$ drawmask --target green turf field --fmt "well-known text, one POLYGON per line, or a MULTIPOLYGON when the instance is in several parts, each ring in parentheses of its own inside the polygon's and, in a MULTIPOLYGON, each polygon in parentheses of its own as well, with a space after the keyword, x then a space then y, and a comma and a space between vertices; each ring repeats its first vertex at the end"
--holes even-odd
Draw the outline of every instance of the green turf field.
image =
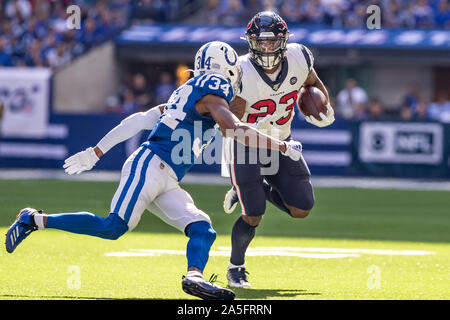
MULTIPOLYGON (((345 188, 316 188, 316 204, 310 216, 303 220, 291 218, 270 205, 251 245, 246 263, 252 288, 236 290, 237 299, 450 299, 450 192, 375 190, 345 188)), ((181 276, 185 273, 186 261, 183 253, 187 240, 183 235, 147 212, 138 227, 118 240, 113 241, 49 230, 35 232, 20 245, 13 254, 8 254, 3 245, 0 251, 0 299, 195 299, 181 291, 181 276)), ((26 206, 44 209, 48 213, 87 211, 104 216, 108 214, 110 200, 118 184, 102 182, 32 181, 4 181, 0 182, 0 231, 3 236, 19 210, 26 206)), ((225 285, 232 224, 238 217, 237 212, 227 216, 222 210, 222 202, 227 186, 183 185, 191 194, 198 207, 210 215, 218 235, 205 271, 206 278, 212 273, 219 274, 218 281, 225 285)))

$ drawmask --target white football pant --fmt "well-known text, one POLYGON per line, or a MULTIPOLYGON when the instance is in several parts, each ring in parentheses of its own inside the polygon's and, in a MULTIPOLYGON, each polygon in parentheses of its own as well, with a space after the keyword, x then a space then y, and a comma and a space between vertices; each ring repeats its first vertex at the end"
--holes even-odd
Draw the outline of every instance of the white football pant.
POLYGON ((127 159, 122 168, 120 184, 111 202, 111 212, 118 214, 128 225, 128 232, 135 228, 139 222, 144 211, 147 209, 160 218, 168 224, 184 232, 186 226, 193 222, 200 221, 207 221, 211 223, 209 216, 205 213, 196 207, 190 195, 179 186, 176 174, 169 165, 152 152, 146 147, 140 147, 127 159))

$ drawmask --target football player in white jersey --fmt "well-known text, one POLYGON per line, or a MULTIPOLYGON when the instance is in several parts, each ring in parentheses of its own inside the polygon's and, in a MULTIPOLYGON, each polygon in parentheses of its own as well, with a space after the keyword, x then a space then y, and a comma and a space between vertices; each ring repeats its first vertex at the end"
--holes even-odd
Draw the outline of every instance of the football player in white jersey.
MULTIPOLYGON (((230 105, 232 112, 242 121, 266 129, 268 134, 286 141, 290 140, 291 124, 294 114, 299 92, 302 86, 314 86, 321 90, 329 102, 328 92, 314 69, 314 58, 309 49, 301 44, 288 43, 289 33, 287 25, 279 15, 273 12, 265 11, 257 14, 252 18, 247 27, 245 38, 249 46, 249 53, 239 58, 243 72, 240 91, 230 105)), ((263 164, 238 163, 235 153, 239 152, 235 143, 230 140, 232 157, 225 162, 231 164, 226 171, 223 164, 222 172, 229 171, 233 187, 227 192, 224 202, 224 211, 231 214, 239 201, 242 209, 242 214, 234 224, 231 237, 232 249, 227 275, 230 287, 251 287, 246 277, 245 260, 245 253, 255 234, 255 229, 264 214, 267 200, 294 218, 306 218, 314 205, 314 194, 310 179, 310 172, 303 158, 296 162, 280 154, 277 174, 265 175, 261 171, 263 164)), ((326 114, 320 113, 321 121, 305 115, 306 121, 320 127, 327 126, 334 122, 334 110, 328 102, 326 114)), ((246 148, 245 153, 252 154, 252 148, 246 148)), ((246 155, 245 159, 251 157, 246 155)))

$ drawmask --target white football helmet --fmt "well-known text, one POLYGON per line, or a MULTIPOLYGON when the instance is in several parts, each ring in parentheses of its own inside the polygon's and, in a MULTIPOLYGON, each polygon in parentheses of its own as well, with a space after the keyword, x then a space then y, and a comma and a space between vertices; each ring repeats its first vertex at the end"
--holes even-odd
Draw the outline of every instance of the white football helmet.
POLYGON ((219 41, 213 41, 205 44, 199 49, 195 57, 195 63, 194 76, 198 76, 207 73, 217 73, 223 76, 230 81, 234 94, 236 94, 240 88, 242 75, 242 69, 237 54, 233 48, 226 43, 219 41))

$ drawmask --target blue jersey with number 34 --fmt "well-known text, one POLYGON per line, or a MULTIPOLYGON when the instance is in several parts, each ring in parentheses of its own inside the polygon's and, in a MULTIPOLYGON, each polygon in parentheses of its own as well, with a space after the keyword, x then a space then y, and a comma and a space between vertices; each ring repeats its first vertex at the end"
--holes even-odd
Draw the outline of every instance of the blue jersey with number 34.
POLYGON ((152 131, 147 141, 142 144, 150 149, 168 164, 169 164, 176 174, 179 181, 183 178, 186 173, 192 166, 202 150, 211 141, 204 141, 204 131, 214 128, 216 123, 212 117, 199 114, 195 107, 196 102, 206 95, 211 94, 219 96, 225 99, 229 104, 234 95, 232 87, 229 81, 219 74, 209 73, 192 78, 173 92, 158 123, 152 131))

